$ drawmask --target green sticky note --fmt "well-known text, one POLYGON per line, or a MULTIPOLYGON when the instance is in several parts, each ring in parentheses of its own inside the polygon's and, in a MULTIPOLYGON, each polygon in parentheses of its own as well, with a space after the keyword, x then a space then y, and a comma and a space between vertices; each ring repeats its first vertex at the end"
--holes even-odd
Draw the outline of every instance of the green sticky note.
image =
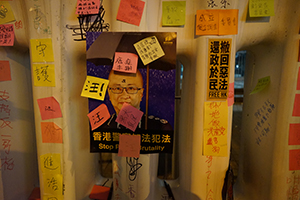
POLYGON ((249 16, 252 17, 263 17, 274 16, 274 0, 250 0, 249 3, 249 16))
POLYGON ((270 76, 269 76, 262 78, 258 80, 258 82, 256 86, 250 94, 250 95, 253 94, 257 93, 261 91, 268 85, 269 85, 270 81, 270 76))
POLYGON ((185 18, 186 6, 186 2, 184 1, 163 1, 162 4, 162 26, 181 26, 185 25, 185 18))

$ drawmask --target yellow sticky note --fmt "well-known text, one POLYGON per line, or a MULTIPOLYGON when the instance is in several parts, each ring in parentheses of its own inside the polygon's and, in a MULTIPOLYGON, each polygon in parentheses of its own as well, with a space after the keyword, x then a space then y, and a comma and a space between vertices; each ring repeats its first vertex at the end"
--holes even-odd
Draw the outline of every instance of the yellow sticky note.
POLYGON ((219 35, 232 35, 237 34, 238 30, 238 9, 223 9, 225 10, 220 10, 219 15, 219 35))
POLYGON ((224 102, 205 102, 204 105, 204 126, 203 149, 203 155, 210 156, 227 156, 227 150, 228 152, 227 143, 228 120, 228 106, 226 101, 224 102))
POLYGON ((64 196, 62 195, 43 195, 42 198, 42 200, 64 200, 64 196))
POLYGON ((31 56, 32 62, 54 62, 54 57, 53 53, 52 40, 49 38, 45 38, 47 39, 32 39, 30 40, 31 48, 31 56))
POLYGON ((60 154, 55 153, 57 154, 48 153, 40 156, 40 166, 43 173, 53 173, 51 174, 61 173, 61 161, 60 154))
POLYGON ((96 99, 104 101, 102 100, 104 100, 108 84, 109 84, 109 80, 91 76, 87 76, 84 86, 82 90, 81 96, 96 99))
POLYGON ((44 195, 62 195, 63 181, 63 179, 62 174, 61 174, 43 173, 42 176, 43 176, 44 190, 44 195))
POLYGON ((15 19, 14 15, 9 2, 5 1, 0 1, 0 24, 3 24, 14 21, 15 19))
POLYGON ((162 26, 181 26, 185 25, 185 20, 186 2, 184 1, 163 1, 162 4, 162 26))
POLYGON ((269 76, 259 79, 256 86, 250 94, 250 95, 253 94, 257 93, 261 91, 268 85, 269 85, 270 81, 270 76, 269 76))
POLYGON ((157 36, 151 36, 139 41, 140 42, 135 43, 134 46, 136 50, 144 65, 146 65, 152 62, 165 55, 165 54, 159 42, 156 37, 157 36))
POLYGON ((196 21, 196 35, 218 35, 219 31, 219 10, 215 10, 211 9, 213 10, 197 10, 196 21))
POLYGON ((34 82, 34 86, 42 86, 51 87, 55 87, 55 68, 54 64, 33 64, 32 67, 32 73, 34 82))
POLYGON ((274 0, 250 0, 249 3, 249 16, 252 17, 261 17, 274 16, 274 0))

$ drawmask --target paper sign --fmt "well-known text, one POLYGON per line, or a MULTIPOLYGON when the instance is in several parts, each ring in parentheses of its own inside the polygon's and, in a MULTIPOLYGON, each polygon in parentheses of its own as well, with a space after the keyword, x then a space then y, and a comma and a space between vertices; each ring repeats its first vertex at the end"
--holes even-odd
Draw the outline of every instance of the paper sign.
POLYGON ((0 25, 0 46, 13 46, 14 44, 14 29, 13 24, 3 24, 5 25, 0 25))
POLYGON ((128 23, 138 26, 140 25, 140 23, 142 16, 144 8, 145 2, 144 2, 140 0, 121 0, 119 6, 117 17, 117 21, 118 20, 128 23))
POLYGON ((115 52, 115 56, 113 66, 113 70, 122 72, 131 73, 136 73, 138 60, 138 56, 135 54, 131 53, 115 52))
POLYGON ((225 10, 220 10, 219 15, 219 31, 218 35, 234 35, 238 33, 238 9, 223 9, 225 10))
POLYGON ((300 68, 299 66, 298 72, 297 85, 297 90, 300 90, 300 68))
POLYGON ((44 143, 61 143, 63 142, 62 135, 62 129, 59 127, 53 122, 41 122, 42 141, 44 143))
POLYGON ((186 2, 184 1, 163 1, 162 4, 162 26, 181 26, 185 25, 185 18, 186 6, 186 2))
POLYGON ((37 99, 37 100, 39 107, 42 120, 45 120, 54 118, 58 118, 62 117, 62 115, 59 103, 58 102, 54 97, 49 97, 45 98, 37 99))
POLYGON ((124 103, 120 111, 118 116, 117 117, 116 122, 117 122, 133 131, 135 131, 135 130, 143 115, 143 112, 127 103, 124 103))
POLYGON ((196 35, 218 35, 219 31, 219 10, 215 10, 211 9, 212 10, 197 10, 196 21, 196 35))
POLYGON ((300 145, 300 123, 296 124, 289 124, 289 140, 288 144, 291 145, 300 145))
POLYGON ((140 144, 141 140, 141 136, 139 135, 130 135, 120 134, 119 137, 119 145, 118 156, 123 157, 132 157, 139 158, 140 152, 140 148, 141 148, 140 144))
POLYGON ((292 116, 300 116, 300 94, 296 94, 295 97, 293 111, 292 116))
POLYGON ((104 100, 108 84, 109 84, 109 80, 95 77, 91 76, 87 76, 84 86, 82 90, 81 96, 96 99, 104 101, 102 100, 104 100))
POLYGON ((232 106, 234 103, 234 83, 235 82, 229 84, 228 98, 227 99, 228 106, 232 106))
POLYGON ((293 150, 289 150, 289 170, 292 171, 296 170, 300 170, 300 149, 295 149, 293 150))
POLYGON ((100 0, 77 0, 77 5, 76 14, 83 15, 94 14, 98 14, 100 5, 100 0))
POLYGON ((165 54, 159 42, 156 37, 157 36, 153 36, 144 39, 134 44, 134 46, 136 50, 144 65, 146 65, 161 57, 165 55, 165 54))
POLYGON ((227 143, 228 120, 228 109, 227 102, 205 102, 204 105, 204 137, 203 142, 204 142, 203 146, 204 148, 203 155, 210 156, 227 156, 227 150, 228 152, 227 143))
POLYGON ((104 104, 102 104, 99 106, 87 115, 89 118, 89 119, 91 126, 92 130, 96 129, 97 128, 103 124, 106 121, 110 118, 110 114, 106 105, 104 104))
POLYGON ((11 79, 11 74, 9 61, 0 61, 0 81, 10 81, 11 79))
POLYGON ((249 3, 249 16, 252 17, 261 17, 274 16, 274 0, 250 0, 249 3))
POLYGON ((62 174, 57 174, 43 173, 42 175, 43 177, 44 195, 62 195, 63 179, 62 174))
POLYGON ((266 86, 269 85, 270 81, 270 76, 269 76, 262 78, 258 80, 258 82, 256 86, 250 94, 250 95, 253 94, 257 93, 263 90, 263 88, 264 90, 266 86))
POLYGON ((40 166, 43 173, 53 173, 51 174, 61 173, 61 161, 60 154, 56 153, 55 154, 49 153, 40 156, 40 166))
POLYGON ((34 82, 34 86, 42 86, 51 87, 55 87, 55 68, 54 64, 32 64, 32 74, 34 82))
POLYGON ((54 57, 53 53, 52 40, 49 38, 45 39, 32 39, 30 40, 31 46, 31 56, 32 62, 54 62, 54 57))
POLYGON ((3 24, 14 21, 15 19, 14 15, 9 2, 0 1, 0 11, 1 9, 0 14, 1 12, 0 17, 1 15, 0 20, 0 24, 3 24))

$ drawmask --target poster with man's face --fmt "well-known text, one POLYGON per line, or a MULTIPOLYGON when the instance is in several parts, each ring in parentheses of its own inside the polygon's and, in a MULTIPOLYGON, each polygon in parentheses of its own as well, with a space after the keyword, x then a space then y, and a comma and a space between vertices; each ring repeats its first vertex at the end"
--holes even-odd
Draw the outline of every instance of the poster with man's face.
MULTIPOLYGON (((141 135, 141 153, 172 153, 174 122, 175 92, 176 62, 176 33, 169 32, 88 32, 86 40, 87 48, 87 75, 93 77, 104 79, 109 81, 103 101, 89 97, 89 112, 91 112, 101 105, 106 106, 110 115, 108 119, 101 118, 101 113, 95 114, 94 119, 103 120, 102 125, 94 129, 90 128, 91 146, 91 152, 118 152, 118 143, 120 134, 134 135, 141 135)), ((99 93, 104 89, 102 86, 98 85, 99 93)))

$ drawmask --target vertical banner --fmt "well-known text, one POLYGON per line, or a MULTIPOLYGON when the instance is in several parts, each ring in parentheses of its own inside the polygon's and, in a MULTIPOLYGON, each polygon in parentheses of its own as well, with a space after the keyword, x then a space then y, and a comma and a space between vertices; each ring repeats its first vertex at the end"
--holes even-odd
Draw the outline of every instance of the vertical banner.
POLYGON ((231 43, 232 45, 231 39, 208 39, 208 66, 207 89, 207 100, 213 100, 211 101, 217 100, 217 101, 221 100, 225 101, 228 97, 229 83, 230 65, 231 43))

